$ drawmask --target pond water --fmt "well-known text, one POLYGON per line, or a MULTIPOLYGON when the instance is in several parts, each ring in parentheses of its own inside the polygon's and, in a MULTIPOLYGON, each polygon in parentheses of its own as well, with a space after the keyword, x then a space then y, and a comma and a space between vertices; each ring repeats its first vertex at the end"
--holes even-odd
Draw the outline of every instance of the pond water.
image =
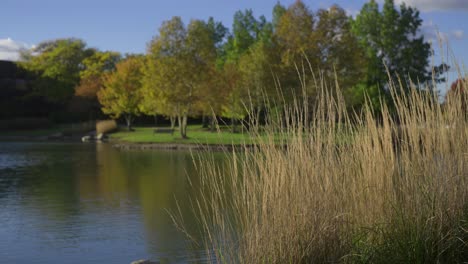
MULTIPOLYGON (((167 211, 175 212, 178 202, 183 213, 190 211, 189 205, 195 194, 195 189, 189 185, 188 176, 192 184, 196 184, 198 177, 194 169, 191 154, 187 152, 171 151, 120 151, 107 144, 51 143, 12 143, 0 142, 0 263, 127 263, 139 259, 149 259, 166 263, 204 262, 204 252, 193 248, 186 237, 174 227, 167 211)), ((188 212, 186 217, 189 228, 198 228, 188 212)))

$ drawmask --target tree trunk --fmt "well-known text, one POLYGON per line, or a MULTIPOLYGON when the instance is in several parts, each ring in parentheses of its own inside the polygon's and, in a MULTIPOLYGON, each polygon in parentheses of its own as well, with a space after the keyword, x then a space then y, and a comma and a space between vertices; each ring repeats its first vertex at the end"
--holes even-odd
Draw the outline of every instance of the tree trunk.
POLYGON ((181 125, 182 124, 181 120, 182 118, 180 114, 178 114, 177 117, 179 130, 181 134, 182 138, 183 136, 183 129, 181 125))
POLYGON ((186 139, 187 137, 187 114, 185 111, 181 117, 179 114, 179 119, 180 133, 182 138, 186 139))
POLYGON ((231 121, 232 133, 236 133, 236 125, 235 118, 233 117, 231 117, 231 121))
POLYGON ((202 128, 208 128, 209 124, 209 117, 204 114, 202 116, 202 128))
POLYGON ((132 124, 133 118, 131 114, 126 114, 128 115, 125 115, 127 130, 130 131, 132 131, 132 126, 131 128, 132 124))
POLYGON ((176 120, 176 116, 170 116, 171 129, 175 129, 176 120))
POLYGON ((215 132, 215 125, 216 117, 214 114, 210 119, 210 130, 212 133, 215 132))
POLYGON ((256 110, 256 118, 255 123, 257 124, 255 124, 257 131, 260 126, 260 119, 261 109, 259 106, 256 110))

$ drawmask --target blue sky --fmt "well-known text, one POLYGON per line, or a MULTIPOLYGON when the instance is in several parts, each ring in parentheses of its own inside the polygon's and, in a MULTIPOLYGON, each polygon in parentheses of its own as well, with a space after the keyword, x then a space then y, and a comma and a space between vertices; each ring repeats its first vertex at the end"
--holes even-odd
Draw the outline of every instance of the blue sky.
MULTIPOLYGON (((182 17, 186 23, 192 18, 205 19, 212 16, 227 26, 231 27, 233 14, 236 10, 249 8, 253 9, 255 16, 264 15, 271 19, 271 9, 278 0, 263 0, 259 1, 245 0, 230 1, 224 0, 174 0, 170 1, 152 0, 79 0, 2 0, 0 7, 0 59, 17 59, 16 50, 20 47, 29 47, 42 41, 59 38, 72 37, 80 38, 86 41, 89 46, 105 50, 112 50, 124 53, 145 53, 146 45, 156 33, 163 20, 167 20, 176 15, 182 17)), ((429 38, 433 38, 437 29, 441 32, 443 39, 447 40, 450 46, 460 63, 468 64, 468 0, 405 0, 407 4, 418 7, 421 11, 421 16, 424 20, 423 33, 429 38)), ((351 14, 355 15, 366 1, 362 0, 331 0, 303 0, 314 11, 320 8, 326 8, 336 3, 345 9, 351 14)), ((282 0, 281 3, 286 6, 294 2, 294 0, 282 0)), ((439 58, 442 52, 436 48, 436 52, 439 58)), ((394 0, 398 3, 404 0, 394 0)))

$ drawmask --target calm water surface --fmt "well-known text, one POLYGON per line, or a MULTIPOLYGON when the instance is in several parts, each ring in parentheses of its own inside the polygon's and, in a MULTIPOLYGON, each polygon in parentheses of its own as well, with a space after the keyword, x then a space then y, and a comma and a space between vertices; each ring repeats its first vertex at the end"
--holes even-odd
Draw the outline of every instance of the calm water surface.
POLYGON ((159 260, 163 263, 203 262, 204 253, 191 247, 185 236, 175 229, 166 210, 174 211, 178 200, 191 228, 196 231, 196 225, 189 214, 189 199, 194 196, 194 188, 189 186, 188 176, 196 186, 198 177, 194 170, 190 153, 171 151, 119 151, 106 144, 44 143, 12 143, 0 142, 0 263, 127 263, 139 259, 159 260))

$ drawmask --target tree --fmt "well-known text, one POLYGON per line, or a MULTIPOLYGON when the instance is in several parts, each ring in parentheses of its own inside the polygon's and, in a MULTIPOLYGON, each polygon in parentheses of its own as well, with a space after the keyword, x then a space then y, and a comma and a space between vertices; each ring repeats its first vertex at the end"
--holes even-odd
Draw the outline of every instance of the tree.
POLYGON ((468 108, 468 94, 466 88, 468 85, 468 78, 459 78, 451 84, 450 88, 447 92, 445 99, 446 104, 456 103, 459 99, 460 100, 459 102, 462 108, 465 112, 468 108))
POLYGON ((32 85, 35 95, 44 97, 47 101, 60 104, 65 104, 74 95, 74 89, 80 81, 80 71, 83 70, 83 60, 88 57, 94 54, 95 50, 86 48, 86 43, 82 40, 70 38, 71 39, 61 39, 39 43, 32 51, 26 51, 22 53, 23 63, 20 63, 23 67, 34 75, 32 85))
POLYGON ((186 29, 180 17, 173 17, 171 20, 164 22, 159 31, 159 36, 155 37, 150 44, 148 53, 150 69, 147 74, 148 85, 159 91, 158 94, 166 104, 175 110, 173 112, 177 114, 182 138, 187 138, 187 121, 188 115, 193 113, 195 105, 200 99, 202 88, 207 85, 216 61, 216 48, 213 36, 213 32, 205 22, 198 20, 192 20, 186 29))
POLYGON ((213 17, 210 17, 207 22, 207 28, 210 32, 212 37, 212 39, 216 47, 218 52, 222 52, 222 48, 223 42, 228 33, 228 28, 225 27, 221 22, 217 21, 215 21, 213 17))
POLYGON ((214 132, 214 126, 216 117, 222 113, 221 107, 227 92, 222 87, 222 80, 221 75, 223 62, 221 58, 225 55, 224 51, 223 42, 228 33, 228 29, 220 22, 216 22, 211 16, 207 23, 207 29, 210 33, 216 49, 216 54, 215 63, 211 62, 207 73, 210 76, 200 90, 202 100, 198 100, 195 108, 201 112, 203 121, 203 127, 208 127, 208 120, 210 121, 209 126, 211 131, 214 132))
POLYGON ((281 2, 277 2, 274 7, 273 9, 272 16, 272 23, 273 29, 277 28, 277 26, 281 18, 286 12, 286 8, 279 3, 281 2))
POLYGON ((243 11, 237 11, 234 16, 233 29, 233 34, 229 37, 224 49, 226 55, 223 64, 222 77, 227 96, 222 108, 223 116, 231 118, 232 126, 234 132, 237 119, 243 119, 246 115, 245 110, 245 106, 250 104, 251 109, 259 113, 263 105, 264 97, 268 95, 267 91, 274 89, 272 72, 274 67, 271 58, 273 47, 272 37, 273 33, 273 27, 271 23, 267 21, 265 17, 261 15, 257 20, 253 15, 252 9, 243 11))
POLYGON ((158 86, 158 75, 154 74, 158 72, 159 68, 155 68, 158 64, 153 62, 150 57, 150 54, 146 56, 146 66, 143 70, 143 85, 140 91, 142 98, 139 108, 140 112, 149 115, 154 116, 156 125, 157 123, 157 115, 163 115, 169 117, 171 124, 171 128, 174 129, 175 127, 177 113, 174 107, 169 104, 166 97, 164 95, 164 90, 158 86))
POLYGON ((346 14, 345 10, 336 5, 334 5, 326 10, 323 9, 318 11, 318 20, 316 28, 316 40, 318 45, 320 60, 320 64, 319 68, 327 79, 334 80, 336 74, 342 88, 347 89, 353 86, 359 82, 364 78, 366 63, 364 51, 359 45, 357 38, 351 33, 351 19, 346 14))
POLYGON ((241 79, 241 74, 238 65, 233 62, 227 62, 223 68, 222 74, 223 82, 224 86, 223 87, 227 94, 222 106, 222 114, 223 116, 231 119, 231 123, 232 133, 236 132, 236 120, 241 120, 245 118, 247 114, 247 111, 245 103, 248 102, 248 92, 242 84, 241 79))
POLYGON ((288 101, 291 101, 293 97, 304 92, 303 88, 310 94, 314 93, 315 88, 309 80, 311 75, 310 70, 317 71, 320 64, 320 53, 316 37, 315 26, 316 20, 314 15, 302 1, 297 1, 288 7, 277 23, 274 33, 274 37, 277 47, 277 51, 280 55, 280 73, 279 77, 283 91, 284 98, 288 101), (297 75, 301 75, 300 79, 297 75))
POLYGON ((273 33, 271 23, 265 23, 259 35, 258 40, 240 57, 238 64, 240 75, 242 88, 248 96, 248 100, 243 102, 244 104, 248 104, 255 122, 260 122, 260 113, 266 111, 267 104, 275 101, 277 93, 274 81, 274 74, 279 70, 277 66, 279 63, 280 58, 275 51, 275 46, 271 39, 273 33))
POLYGON ((163 23, 159 30, 159 35, 153 38, 153 40, 148 44, 147 67, 145 71, 144 86, 148 91, 149 97, 145 100, 147 105, 151 105, 149 114, 159 113, 170 117, 172 126, 174 126, 176 117, 180 114, 177 99, 177 95, 183 88, 182 82, 179 81, 179 76, 183 70, 183 64, 184 44, 186 37, 186 29, 180 17, 173 17, 172 19, 163 23), (147 101, 152 99, 152 102, 147 101))
POLYGON ((307 58, 314 66, 318 64, 317 61, 318 48, 316 44, 314 33, 315 18, 313 14, 302 1, 297 1, 289 7, 280 18, 276 26, 275 33, 276 39, 281 49, 281 55, 282 63, 287 67, 294 66, 294 64, 299 64, 307 58))
POLYGON ((244 11, 238 11, 234 14, 232 27, 233 29, 232 35, 228 36, 227 42, 225 44, 223 48, 224 52, 224 62, 237 62, 242 55, 248 50, 250 46, 254 44, 257 40, 259 29, 259 21, 255 18, 251 9, 248 9, 244 11))
POLYGON ((80 81, 79 85, 75 89, 75 95, 87 98, 97 98, 97 93, 102 86, 102 77, 104 74, 115 70, 116 65, 121 59, 121 55, 117 52, 108 52, 95 51, 94 54, 84 59, 82 63, 84 69, 80 71, 79 75, 80 77, 80 81))
POLYGON ((94 119, 100 108, 97 98, 97 93, 103 86, 103 76, 108 73, 114 70, 116 64, 121 58, 120 54, 116 52, 107 52, 95 51, 94 54, 84 59, 82 63, 83 65, 83 70, 79 72, 80 82, 75 88, 75 98, 71 102, 80 102, 79 104, 82 111, 89 111, 90 119, 94 119))
POLYGON ((102 106, 102 111, 114 118, 119 118, 120 116, 124 116, 129 131, 130 131, 134 117, 140 113, 139 106, 142 100, 142 95, 139 90, 142 88, 142 77, 143 57, 127 57, 116 65, 116 70, 113 72, 105 74, 103 81, 104 86, 97 94, 99 101, 103 107, 102 106))
POLYGON ((336 5, 334 5, 326 10, 319 10, 317 14, 318 20, 316 28, 316 40, 320 51, 319 56, 320 63, 319 68, 323 77, 330 82, 337 80, 349 106, 359 106, 364 102, 365 96, 362 92, 361 87, 361 83, 365 82, 366 72, 368 62, 365 55, 365 50, 360 46, 357 38, 351 31, 351 18, 347 16, 345 10, 336 5))
POLYGON ((430 81, 432 72, 429 66, 429 58, 432 52, 430 44, 424 40, 424 36, 420 34, 422 22, 419 16, 419 11, 411 7, 406 6, 404 3, 400 6, 400 11, 396 10, 393 0, 385 0, 381 13, 375 0, 372 0, 364 5, 353 24, 353 32, 358 38, 360 45, 366 50, 366 54, 369 61, 367 73, 367 80, 368 86, 377 85, 384 89, 388 80, 387 73, 387 68, 392 76, 398 76, 402 78, 405 84, 404 88, 409 89, 410 85, 406 85, 411 81, 415 83, 426 83, 430 81))

